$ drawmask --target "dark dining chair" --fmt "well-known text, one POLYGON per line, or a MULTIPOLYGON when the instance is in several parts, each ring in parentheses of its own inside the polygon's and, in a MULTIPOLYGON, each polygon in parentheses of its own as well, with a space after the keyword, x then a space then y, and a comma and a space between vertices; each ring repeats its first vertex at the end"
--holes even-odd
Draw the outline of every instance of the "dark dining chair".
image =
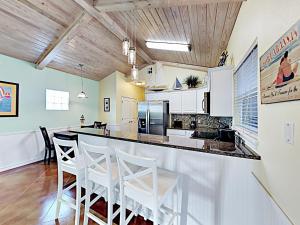
POLYGON ((102 122, 96 121, 94 123, 94 127, 92 128, 100 129, 102 122))
POLYGON ((98 129, 102 129, 106 130, 107 124, 101 124, 98 128, 98 129))
POLYGON ((51 153, 53 150, 55 155, 56 155, 55 153, 55 149, 54 144, 51 143, 47 130, 45 127, 41 127, 40 125, 40 129, 45 143, 45 152, 44 159, 44 163, 45 165, 47 160, 48 160, 48 164, 50 164, 51 157, 51 153), (48 154, 48 159, 47 157, 48 154))

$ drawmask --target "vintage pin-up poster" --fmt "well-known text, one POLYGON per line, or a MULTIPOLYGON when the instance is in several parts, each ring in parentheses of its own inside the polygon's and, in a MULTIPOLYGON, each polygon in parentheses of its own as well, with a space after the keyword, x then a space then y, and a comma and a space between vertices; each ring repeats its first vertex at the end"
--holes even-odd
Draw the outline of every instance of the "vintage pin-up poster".
POLYGON ((260 70, 261 92, 261 100, 262 104, 288 101, 300 99, 300 39, 300 20, 295 25, 290 28, 260 59, 260 70))

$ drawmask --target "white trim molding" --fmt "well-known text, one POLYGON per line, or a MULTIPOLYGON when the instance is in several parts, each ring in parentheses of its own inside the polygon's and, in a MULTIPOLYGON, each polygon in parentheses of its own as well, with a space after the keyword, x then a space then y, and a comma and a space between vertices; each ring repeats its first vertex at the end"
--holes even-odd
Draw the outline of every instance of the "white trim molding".
MULTIPOLYGON (((22 166, 42 160, 44 156, 44 141, 41 134, 39 130, 30 130, 26 131, 14 132, 8 133, 4 133, 0 134, 0 156, 1 154, 0 161, 0 172, 1 172, 22 166)), ((79 128, 79 126, 67 126, 69 127, 49 128, 48 130, 50 138, 55 132, 66 130, 79 128)))

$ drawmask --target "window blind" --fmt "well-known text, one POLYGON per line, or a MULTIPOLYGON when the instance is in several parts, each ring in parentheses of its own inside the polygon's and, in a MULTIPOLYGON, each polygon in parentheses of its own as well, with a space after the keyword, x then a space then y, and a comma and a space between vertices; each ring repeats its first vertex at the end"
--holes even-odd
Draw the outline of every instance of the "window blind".
POLYGON ((258 49, 256 45, 249 54, 246 58, 241 64, 234 74, 234 125, 242 131, 250 132, 256 134, 258 130, 258 83, 257 79, 258 75, 258 49))

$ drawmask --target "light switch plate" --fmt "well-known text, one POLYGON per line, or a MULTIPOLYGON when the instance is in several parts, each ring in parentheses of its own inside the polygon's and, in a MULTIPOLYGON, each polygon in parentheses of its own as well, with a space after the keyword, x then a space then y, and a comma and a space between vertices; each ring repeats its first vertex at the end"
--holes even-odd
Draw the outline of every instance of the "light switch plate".
POLYGON ((286 122, 284 125, 284 134, 285 142, 288 144, 293 144, 294 142, 294 128, 295 124, 291 122, 286 122))

